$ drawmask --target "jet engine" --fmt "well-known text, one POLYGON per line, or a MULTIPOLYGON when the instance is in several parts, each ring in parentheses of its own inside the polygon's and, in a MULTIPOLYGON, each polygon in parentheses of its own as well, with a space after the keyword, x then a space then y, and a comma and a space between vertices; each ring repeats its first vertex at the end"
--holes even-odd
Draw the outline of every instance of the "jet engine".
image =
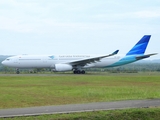
POLYGON ((59 71, 57 72, 64 71, 69 71, 73 69, 73 67, 71 65, 67 64, 55 64, 55 71, 59 71))

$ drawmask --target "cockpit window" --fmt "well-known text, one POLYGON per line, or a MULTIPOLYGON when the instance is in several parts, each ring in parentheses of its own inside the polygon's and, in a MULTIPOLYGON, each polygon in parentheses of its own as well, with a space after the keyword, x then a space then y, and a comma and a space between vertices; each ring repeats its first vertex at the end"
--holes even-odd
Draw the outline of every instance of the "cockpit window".
POLYGON ((11 59, 6 59, 8 61, 11 59))

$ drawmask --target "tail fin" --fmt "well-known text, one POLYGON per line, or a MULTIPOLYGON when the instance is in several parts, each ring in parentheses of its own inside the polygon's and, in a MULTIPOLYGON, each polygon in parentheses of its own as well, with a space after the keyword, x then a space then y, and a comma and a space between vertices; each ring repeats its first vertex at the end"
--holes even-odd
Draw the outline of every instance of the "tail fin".
POLYGON ((133 55, 140 54, 144 54, 145 51, 151 36, 152 35, 144 35, 134 47, 125 55, 133 55))

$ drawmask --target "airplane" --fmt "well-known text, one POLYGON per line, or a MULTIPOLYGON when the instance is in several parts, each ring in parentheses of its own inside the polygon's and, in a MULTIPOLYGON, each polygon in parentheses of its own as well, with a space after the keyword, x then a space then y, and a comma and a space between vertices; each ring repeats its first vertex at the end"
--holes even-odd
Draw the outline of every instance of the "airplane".
POLYGON ((135 62, 143 59, 148 58, 153 55, 155 55, 158 53, 146 54, 147 55, 144 54, 147 46, 150 39, 151 35, 144 35, 135 45, 131 50, 124 55, 122 56, 117 55, 117 52, 118 54, 119 50, 117 50, 110 54, 104 55, 19 55, 6 58, 2 63, 5 66, 16 68, 16 73, 19 74, 19 69, 24 68, 50 68, 54 71, 60 72, 63 71, 73 71, 74 74, 85 74, 85 68, 101 68, 114 67, 123 65, 135 62))

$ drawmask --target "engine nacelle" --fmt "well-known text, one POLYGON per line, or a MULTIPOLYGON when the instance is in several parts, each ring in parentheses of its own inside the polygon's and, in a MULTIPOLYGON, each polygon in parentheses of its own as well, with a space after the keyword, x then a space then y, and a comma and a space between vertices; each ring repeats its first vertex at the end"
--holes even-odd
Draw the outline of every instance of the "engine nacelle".
POLYGON ((55 64, 55 71, 60 71, 58 72, 63 71, 70 71, 74 68, 70 65, 68 64, 55 64))

